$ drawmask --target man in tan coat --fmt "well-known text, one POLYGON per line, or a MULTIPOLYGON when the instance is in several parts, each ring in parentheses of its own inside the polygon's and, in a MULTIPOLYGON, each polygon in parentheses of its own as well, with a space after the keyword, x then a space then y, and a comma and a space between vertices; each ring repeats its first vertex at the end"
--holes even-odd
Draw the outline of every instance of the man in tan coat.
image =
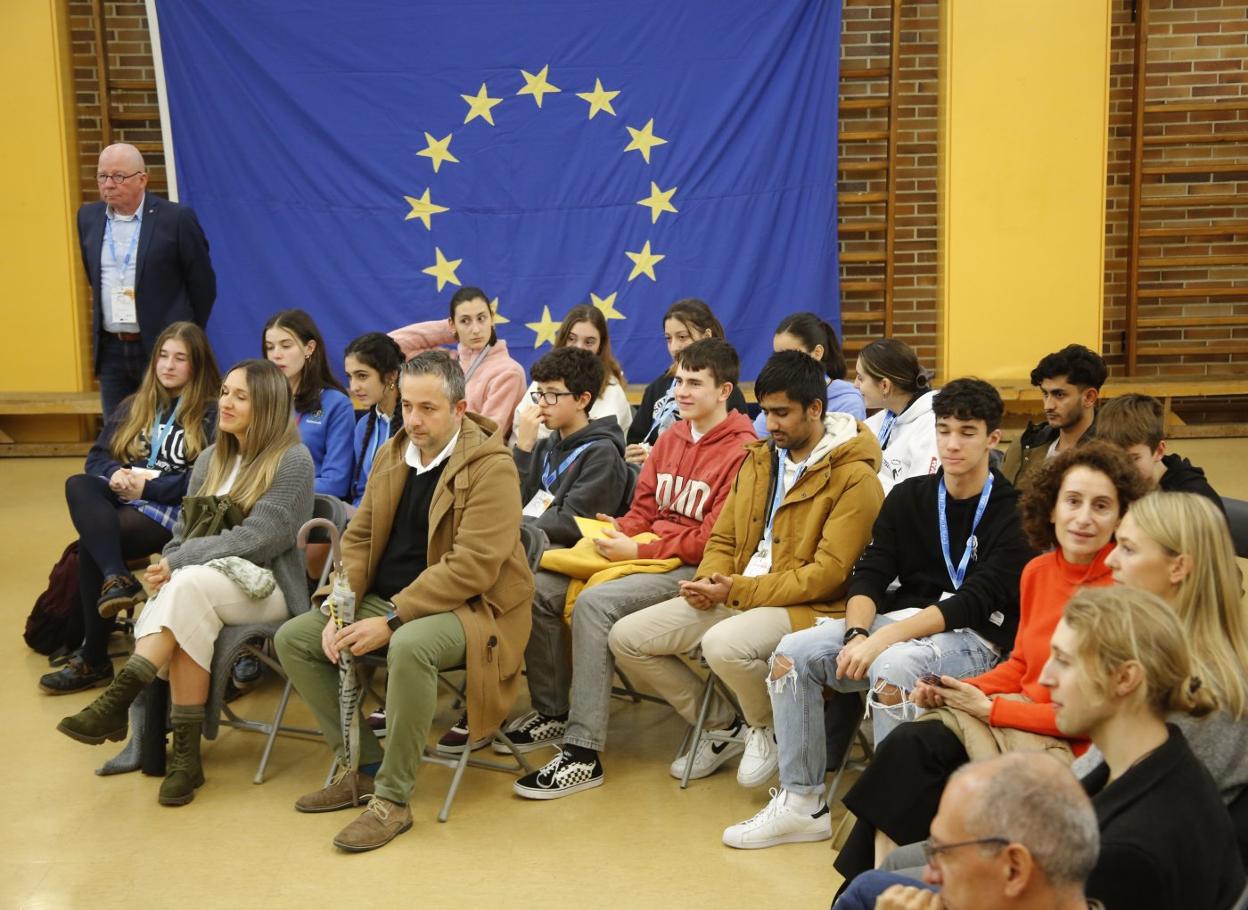
MULTIPOLYGON (((826 378, 819 363, 805 353, 789 351, 772 355, 757 378, 755 389, 771 439, 752 443, 712 531, 694 580, 681 582, 681 595, 620 619, 608 640, 620 668, 634 681, 646 681, 692 725, 697 719, 702 681, 681 657, 699 645, 710 668, 734 691, 745 717, 741 719, 729 701, 716 695, 707 716, 706 728, 739 737, 737 741, 704 740, 695 753, 691 777, 706 777, 733 756, 743 753, 737 781, 753 787, 775 771, 771 705, 765 681, 770 653, 785 634, 812 626, 817 615, 843 616, 845 590, 855 561, 866 545, 884 497, 877 475, 882 455, 874 434, 846 413, 825 414, 826 378)), ((681 779, 689 758, 686 754, 671 764, 670 774, 681 779)))
POLYGON ((392 439, 377 456, 360 506, 343 537, 343 562, 358 605, 356 622, 339 631, 319 609, 287 621, 275 639, 280 660, 338 756, 344 756, 338 709, 338 653, 346 647, 357 656, 388 647, 387 746, 384 752, 370 729, 362 730, 359 772, 343 772, 327 787, 298 799, 297 811, 326 812, 358 805, 359 795, 372 795, 365 812, 337 835, 334 845, 355 853, 380 847, 412 826, 408 800, 436 706, 437 670, 466 665, 468 740, 483 737, 499 727, 514 701, 531 623, 532 579, 520 541, 521 507, 517 471, 491 420, 466 412, 463 371, 444 351, 429 351, 409 360, 401 373, 400 392, 405 434, 392 439))

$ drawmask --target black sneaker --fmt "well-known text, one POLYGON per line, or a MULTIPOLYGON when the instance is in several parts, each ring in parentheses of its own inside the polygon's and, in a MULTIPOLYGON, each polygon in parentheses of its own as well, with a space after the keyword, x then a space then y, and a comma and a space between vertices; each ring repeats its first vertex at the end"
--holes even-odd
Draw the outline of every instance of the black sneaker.
POLYGON ((260 661, 251 654, 242 654, 235 661, 231 671, 231 680, 236 688, 242 691, 252 686, 259 681, 262 675, 262 666, 260 661))
POLYGON ((465 714, 438 740, 437 751, 446 754, 461 754, 467 745, 470 751, 475 751, 490 743, 492 737, 487 736, 469 744, 469 735, 467 715, 465 714))
POLYGON ((43 675, 39 681, 39 687, 50 694, 57 695, 72 693, 109 684, 115 678, 112 662, 106 660, 104 664, 97 666, 89 666, 78 652, 68 658, 66 662, 59 670, 43 675))
POLYGON ((132 613, 136 605, 146 600, 146 594, 142 586, 134 576, 128 573, 124 575, 114 575, 106 578, 97 601, 97 609, 101 617, 108 619, 115 617, 119 612, 126 611, 132 613))
POLYGON ((604 778, 603 766, 597 754, 590 760, 577 759, 566 749, 541 769, 517 780, 512 787, 518 795, 529 799, 546 800, 555 799, 600 786, 604 778))
MULTIPOLYGON (((536 711, 532 711, 512 722, 504 729, 505 734, 515 747, 517 752, 525 753, 549 746, 561 746, 567 725, 566 717, 560 718, 544 715, 536 711)), ((510 754, 511 750, 503 743, 495 741, 492 746, 494 752, 501 754, 510 754)))

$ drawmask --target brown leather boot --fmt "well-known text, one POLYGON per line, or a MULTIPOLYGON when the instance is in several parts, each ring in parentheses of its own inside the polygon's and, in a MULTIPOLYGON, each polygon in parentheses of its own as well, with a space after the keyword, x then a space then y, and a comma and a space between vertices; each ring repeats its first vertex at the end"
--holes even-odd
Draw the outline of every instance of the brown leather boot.
POLYGON ((194 799, 194 790, 205 783, 200 754, 200 746, 203 721, 173 721, 171 725, 173 733, 173 747, 168 766, 168 772, 161 785, 158 800, 161 805, 178 806, 187 804, 194 799))
POLYGON ((410 829, 413 823, 409 806, 395 803, 375 795, 371 799, 366 810, 355 820, 343 829, 332 841, 335 846, 347 852, 364 852, 384 846, 400 834, 410 829))
POLYGON ((295 804, 296 811, 308 813, 329 812, 364 805, 374 791, 374 778, 368 775, 341 769, 328 786, 300 797, 295 804))
POLYGON ((141 679, 128 664, 117 675, 105 691, 93 702, 77 714, 62 719, 56 729, 73 739, 86 744, 97 745, 109 740, 120 741, 126 737, 128 730, 128 708, 146 685, 147 680, 141 679))

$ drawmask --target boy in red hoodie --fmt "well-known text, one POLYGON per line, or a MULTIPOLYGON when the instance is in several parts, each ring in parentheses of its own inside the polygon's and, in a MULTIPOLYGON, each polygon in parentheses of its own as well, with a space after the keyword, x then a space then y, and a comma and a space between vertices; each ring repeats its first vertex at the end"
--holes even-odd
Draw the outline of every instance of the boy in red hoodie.
POLYGON ((739 374, 739 358, 729 342, 711 337, 694 343, 677 355, 675 397, 682 419, 661 435, 643 466, 630 510, 595 545, 600 555, 613 561, 678 558, 682 564, 666 573, 634 573, 588 588, 577 598, 573 612, 570 649, 563 617, 569 577, 545 570, 537 572, 533 611, 533 629, 525 655, 533 711, 510 725, 506 733, 522 752, 563 742, 563 751, 543 768, 518 780, 513 787, 519 795, 534 799, 553 799, 601 785, 604 773, 599 755, 605 744, 614 665, 608 643, 609 630, 620 618, 677 595, 680 582, 692 578, 712 528, 746 453, 744 445, 756 439, 749 417, 726 408, 739 374), (649 531, 659 536, 657 541, 638 543, 631 537, 649 531))

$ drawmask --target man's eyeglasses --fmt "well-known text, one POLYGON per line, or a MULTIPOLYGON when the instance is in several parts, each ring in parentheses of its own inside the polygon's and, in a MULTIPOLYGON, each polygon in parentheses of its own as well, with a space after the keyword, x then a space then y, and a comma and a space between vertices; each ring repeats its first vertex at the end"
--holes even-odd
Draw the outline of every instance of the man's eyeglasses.
POLYGON ((1012 841, 1007 838, 996 836, 945 844, 935 842, 930 839, 924 841, 920 844, 925 861, 930 864, 937 856, 951 850, 968 846, 996 845, 999 849, 1009 845, 1012 841))
POLYGON ((573 392, 544 392, 536 390, 529 393, 529 397, 534 404, 544 403, 549 406, 553 406, 557 404, 560 397, 573 395, 573 392))
POLYGON ((122 185, 128 180, 145 174, 145 172, 140 171, 129 174, 123 174, 119 173, 107 174, 97 173, 96 178, 97 184, 103 185, 110 179, 118 186, 122 185))

